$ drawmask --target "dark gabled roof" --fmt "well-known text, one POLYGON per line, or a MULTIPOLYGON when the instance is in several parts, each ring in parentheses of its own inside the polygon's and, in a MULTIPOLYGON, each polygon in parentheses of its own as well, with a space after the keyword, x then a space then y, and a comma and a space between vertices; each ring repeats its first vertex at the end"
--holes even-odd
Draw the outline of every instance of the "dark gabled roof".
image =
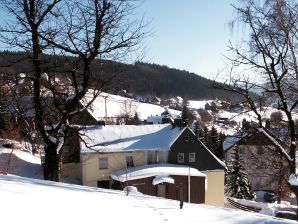
POLYGON ((285 149, 288 146, 284 143, 277 137, 267 129, 263 128, 253 128, 253 127, 247 130, 243 129, 242 129, 235 134, 235 135, 227 137, 223 143, 223 151, 227 151, 237 144, 237 143, 244 144, 246 140, 247 140, 256 134, 261 134, 274 145, 275 145, 278 150, 285 156, 287 160, 291 161, 291 158, 286 151, 285 149))
POLYGON ((198 169, 201 171, 220 170, 224 170, 227 169, 226 164, 218 158, 199 140, 198 140, 199 142, 203 147, 206 153, 205 155, 204 162, 204 163, 199 164, 199 165, 198 169))

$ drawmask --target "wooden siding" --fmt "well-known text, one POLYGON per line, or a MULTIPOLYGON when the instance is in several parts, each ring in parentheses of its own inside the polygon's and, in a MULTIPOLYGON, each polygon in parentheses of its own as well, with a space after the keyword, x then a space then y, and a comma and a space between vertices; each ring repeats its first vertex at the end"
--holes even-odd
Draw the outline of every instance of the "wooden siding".
MULTIPOLYGON (((284 191, 286 191, 288 183, 286 178, 289 174, 289 170, 285 158, 280 154, 278 149, 273 145, 265 145, 257 144, 255 145, 239 145, 241 155, 243 158, 244 163, 243 165, 247 174, 253 190, 258 191, 258 190, 269 191, 273 191, 277 193, 281 185, 284 191)), ((228 168, 232 165, 231 161, 233 156, 234 148, 230 148, 226 153, 226 161, 228 168)))
POLYGON ((203 143, 199 141, 192 131, 188 129, 185 129, 185 130, 179 137, 172 146, 170 151, 169 154, 169 163, 176 164, 186 165, 197 169, 200 171, 213 170, 224 170, 224 166, 220 163, 218 161, 211 153, 211 152, 207 150, 203 143), (178 153, 184 153, 184 163, 178 163, 178 153), (195 152, 195 162, 189 162, 189 153, 193 153, 191 152, 195 152))
POLYGON ((270 146, 274 145, 272 141, 268 139, 268 138, 265 134, 261 133, 256 133, 248 137, 241 140, 236 144, 241 145, 270 145, 270 146))
MULTIPOLYGON (((138 190, 140 192, 144 194, 154 196, 158 196, 158 185, 154 186, 152 183, 155 177, 150 177, 134 180, 129 181, 122 183, 115 181, 111 188, 115 189, 119 189, 120 187, 131 186, 135 186, 138 190)), ((162 183, 159 185, 165 185, 166 191, 165 198, 176 200, 180 200, 179 195, 179 185, 182 184, 183 192, 183 201, 188 202, 188 176, 182 176, 170 175, 174 180, 174 184, 166 183, 162 183)), ((190 176, 190 181, 191 184, 190 189, 190 203, 205 203, 205 177, 190 176)))
POLYGON ((81 113, 76 114, 71 117, 70 122, 71 124, 82 125, 96 125, 98 123, 96 119, 90 114, 88 110, 84 110, 80 112, 81 113))
MULTIPOLYGON (((280 153, 280 149, 263 133, 256 132, 250 136, 242 139, 237 143, 244 161, 244 167, 253 190, 256 191, 262 190, 263 191, 273 191, 277 195, 280 189, 284 192, 288 192, 289 190, 288 182, 286 177, 289 175, 289 171, 286 160, 282 154, 280 153)), ((234 150, 234 146, 226 151, 226 160, 227 166, 231 166, 231 161, 234 150)), ((287 151, 289 150, 286 146, 285 149, 287 151)))

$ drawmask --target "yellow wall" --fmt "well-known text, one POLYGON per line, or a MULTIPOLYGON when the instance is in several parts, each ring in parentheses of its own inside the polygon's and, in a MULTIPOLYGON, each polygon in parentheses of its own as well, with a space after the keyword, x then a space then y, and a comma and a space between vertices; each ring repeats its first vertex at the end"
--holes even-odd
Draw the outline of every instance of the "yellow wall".
POLYGON ((211 205, 223 207, 224 205, 224 172, 223 170, 220 170, 216 171, 202 171, 202 173, 206 174, 207 178, 207 188, 205 196, 205 203, 209 205, 211 205))
MULTIPOLYGON (((118 170, 125 169, 126 165, 126 156, 133 156, 134 164, 136 166, 145 165, 147 161, 145 159, 146 157, 144 152, 129 152, 125 153, 100 153, 85 154, 81 155, 82 173, 82 184, 88 186, 97 187, 97 181, 105 180, 109 180, 112 173, 118 170), (108 157, 108 169, 100 170, 99 167, 99 157, 108 157)), ((207 171, 201 172, 207 175, 207 188, 205 196, 205 203, 209 205, 222 206, 224 205, 224 170, 219 170, 217 171, 207 171)))
POLYGON ((126 156, 133 156, 134 166, 138 166, 146 164, 145 158, 146 158, 144 152, 128 152, 124 153, 100 153, 85 154, 81 155, 82 173, 82 184, 88 186, 97 187, 97 181, 104 180, 109 180, 111 173, 126 168, 126 156), (108 157, 108 169, 99 169, 99 157, 108 157))

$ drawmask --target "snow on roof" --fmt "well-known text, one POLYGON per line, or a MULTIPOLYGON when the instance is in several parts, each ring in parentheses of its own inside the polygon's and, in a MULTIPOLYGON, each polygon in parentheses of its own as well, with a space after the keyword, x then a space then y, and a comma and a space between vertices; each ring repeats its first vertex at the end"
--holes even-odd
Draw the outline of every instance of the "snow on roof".
POLYGON ((207 103, 209 103, 213 101, 211 100, 203 100, 201 101, 189 100, 188 103, 189 108, 196 109, 205 109, 206 102, 207 103))
POLYGON ((226 111, 221 109, 217 116, 222 119, 229 119, 230 121, 234 121, 238 123, 241 123, 243 120, 244 119, 247 121, 252 121, 257 122, 257 118, 253 111, 248 111, 239 113, 226 111))
POLYGON ((247 134, 245 131, 241 130, 239 131, 235 134, 232 136, 227 137, 224 141, 223 144, 223 150, 225 151, 229 149, 233 146, 240 140, 245 137, 248 136, 248 132, 247 134))
POLYGON ((173 178, 169 177, 169 175, 159 175, 155 177, 152 182, 152 186, 153 184, 154 186, 159 184, 162 183, 167 183, 174 184, 174 182, 175 182, 173 178))
POLYGON ((173 128, 171 124, 160 124, 158 125, 117 125, 95 126, 90 126, 83 129, 80 131, 83 133, 81 145, 81 153, 88 153, 96 151, 105 152, 133 151, 154 150, 170 150, 170 147, 183 131, 184 129, 177 128, 173 128))
POLYGON ((157 124, 161 124, 162 122, 163 116, 151 116, 147 117, 147 122, 150 123, 157 124))
MULTIPOLYGON (((165 110, 164 108, 158 105, 151 104, 147 103, 139 102, 133 99, 128 98, 116 95, 114 95, 102 92, 94 101, 91 106, 87 109, 95 119, 100 120, 106 116, 105 112, 105 108, 107 108, 107 117, 117 117, 121 114, 127 113, 131 116, 134 116, 136 112, 141 120, 145 120, 149 116, 161 115, 165 110)), ((81 101, 82 105, 86 106, 93 97, 93 91, 89 90, 86 95, 81 101)), ((168 109, 173 115, 177 116, 181 114, 181 112, 173 109, 168 109)))
POLYGON ((118 181, 123 182, 131 180, 139 179, 156 176, 172 175, 187 176, 190 174, 190 176, 198 176, 205 177, 206 179, 206 175, 202 173, 198 170, 197 169, 186 166, 171 164, 151 164, 149 165, 139 166, 121 170, 115 172, 111 174, 111 178, 118 181))
MULTIPOLYGON (((234 135, 237 131, 237 127, 236 126, 232 126, 220 123, 213 123, 212 126, 215 127, 218 132, 221 133, 225 134, 226 136, 230 136, 234 135)), ((211 124, 210 127, 211 129, 211 124)))
MULTIPOLYGON (((229 149, 239 141, 244 138, 251 135, 243 130, 239 130, 234 136, 227 137, 224 141, 223 143, 223 147, 224 151, 227 151, 229 149)), ((292 159, 288 154, 284 148, 278 141, 265 130, 263 129, 265 128, 257 128, 258 133, 262 133, 275 145, 286 158, 288 161, 292 161, 292 159)))
POLYGON ((276 224, 297 223, 293 221, 243 211, 200 204, 185 203, 182 210, 179 206, 179 201, 144 195, 126 194, 126 192, 68 184, 58 183, 48 181, 12 176, 0 176, 0 199, 1 223, 10 224, 21 223, 40 224, 41 222, 45 224, 56 223, 69 223, 73 224, 90 223, 117 223, 144 224, 161 223, 176 224, 180 223, 187 224, 194 223, 219 224, 249 224, 253 223, 264 224, 276 224), (52 209, 54 205, 55 211, 55 215, 49 215, 48 211, 52 209))
POLYGON ((259 132, 264 134, 276 147, 280 149, 281 153, 285 156, 286 156, 289 161, 292 161, 292 159, 285 150, 284 147, 279 144, 277 140, 270 135, 269 135, 267 131, 266 131, 262 128, 258 128, 258 130, 259 132))

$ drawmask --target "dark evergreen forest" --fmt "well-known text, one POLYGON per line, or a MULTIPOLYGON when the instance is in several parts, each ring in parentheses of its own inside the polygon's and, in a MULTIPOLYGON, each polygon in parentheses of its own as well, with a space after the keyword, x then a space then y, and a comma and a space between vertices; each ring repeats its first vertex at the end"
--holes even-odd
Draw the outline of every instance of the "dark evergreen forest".
MULTIPOLYGON (((239 99, 238 95, 213 88, 214 85, 224 85, 213 81, 190 72, 159 65, 140 62, 133 64, 125 64, 112 61, 100 61, 98 58, 92 65, 92 71, 95 75, 95 80, 90 87, 96 88, 101 81, 106 82, 104 90, 111 93, 116 93, 119 89, 124 89, 131 93, 142 95, 148 95, 162 97, 167 97, 180 96, 189 100, 214 99, 220 99, 229 101, 239 99), (101 65, 103 72, 99 72, 101 65)), ((1 65, 0 72, 8 74, 13 74, 30 72, 31 65, 26 54, 22 52, 0 52, 0 61, 1 65)), ((44 63, 53 67, 59 67, 59 70, 67 69, 67 64, 73 60, 71 57, 61 56, 56 57, 47 55, 43 57, 44 63)), ((50 66, 44 66, 48 68, 50 66)))

